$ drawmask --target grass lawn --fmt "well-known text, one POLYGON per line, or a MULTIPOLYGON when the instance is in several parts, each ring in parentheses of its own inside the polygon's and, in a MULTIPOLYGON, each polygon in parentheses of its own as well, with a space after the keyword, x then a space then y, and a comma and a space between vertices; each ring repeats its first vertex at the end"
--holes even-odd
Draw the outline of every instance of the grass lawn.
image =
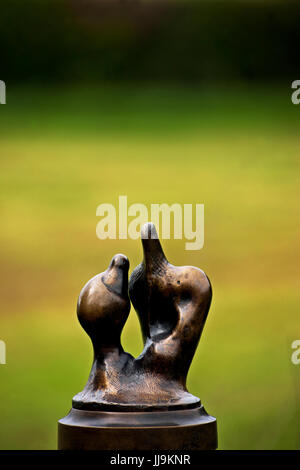
MULTIPOLYGON (((195 264, 206 271, 213 285, 213 302, 206 326, 189 375, 188 385, 191 392, 201 398, 206 409, 218 419, 220 449, 300 449, 300 367, 291 363, 291 342, 300 338, 299 308, 300 202, 299 194, 300 142, 300 107, 291 105, 289 85, 255 88, 240 86, 206 89, 144 86, 39 88, 7 89, 7 104, 0 107, 0 149, 1 167, 0 182, 1 226, 0 241, 1 263, 1 290, 0 339, 5 341, 7 349, 7 365, 0 365, 0 449, 51 449, 56 447, 57 420, 69 411, 72 396, 82 389, 88 376, 92 358, 90 342, 76 320, 76 301, 81 288, 88 279, 105 269, 114 253, 121 252, 129 257, 132 269, 141 261, 141 243, 133 240, 99 240, 96 236, 96 207, 103 202, 117 204, 119 195, 128 195, 128 205, 138 201, 150 207, 150 203, 205 203, 205 245, 201 251, 185 251, 185 240, 166 240, 162 242, 170 262, 177 265, 195 264)), ((123 347, 135 355, 142 350, 142 342, 133 308, 123 334, 123 347)))

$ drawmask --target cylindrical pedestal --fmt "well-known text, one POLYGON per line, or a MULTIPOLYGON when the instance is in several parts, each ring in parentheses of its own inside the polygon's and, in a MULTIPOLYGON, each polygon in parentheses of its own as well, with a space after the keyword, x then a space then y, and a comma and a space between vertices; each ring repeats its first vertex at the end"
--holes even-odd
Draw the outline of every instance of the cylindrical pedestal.
POLYGON ((58 422, 58 449, 63 450, 154 450, 212 450, 217 448, 217 428, 216 419, 205 412, 203 405, 196 408, 170 411, 125 412, 93 411, 80 410, 72 408, 69 414, 58 422))

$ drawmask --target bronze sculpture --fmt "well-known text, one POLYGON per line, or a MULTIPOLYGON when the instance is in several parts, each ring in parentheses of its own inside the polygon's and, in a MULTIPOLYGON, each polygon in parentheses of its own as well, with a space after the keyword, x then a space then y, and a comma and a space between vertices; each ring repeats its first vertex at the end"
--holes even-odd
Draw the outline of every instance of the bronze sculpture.
POLYGON ((83 391, 73 398, 72 409, 68 416, 59 421, 59 449, 74 448, 112 450, 145 450, 149 449, 174 450, 215 449, 217 444, 216 420, 206 413, 199 399, 186 390, 186 377, 208 314, 212 295, 210 282, 204 272, 194 266, 176 267, 167 262, 153 224, 148 223, 142 229, 141 235, 144 253, 144 260, 131 274, 128 293, 128 278, 129 262, 126 256, 119 254, 114 256, 107 270, 91 279, 83 288, 78 299, 77 312, 79 321, 92 340, 94 351, 94 361, 88 381, 83 391), (144 351, 136 358, 123 351, 120 340, 121 333, 130 311, 130 299, 138 315, 144 340, 144 351), (178 426, 181 431, 178 435, 178 426))

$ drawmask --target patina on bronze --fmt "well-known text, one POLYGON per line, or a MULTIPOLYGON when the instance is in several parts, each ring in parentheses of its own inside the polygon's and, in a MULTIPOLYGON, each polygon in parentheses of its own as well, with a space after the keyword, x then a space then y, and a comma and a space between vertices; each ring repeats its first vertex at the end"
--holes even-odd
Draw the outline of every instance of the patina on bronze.
POLYGON ((78 299, 77 312, 80 323, 92 340, 94 351, 94 361, 88 381, 83 391, 74 396, 70 414, 59 421, 58 445, 60 449, 123 450, 183 450, 216 449, 217 445, 216 419, 206 413, 199 399, 188 392, 186 386, 186 377, 206 320, 210 305, 212 294, 210 282, 203 271, 191 266, 177 267, 170 264, 165 257, 154 226, 149 223, 142 228, 141 235, 144 253, 144 261, 131 273, 128 298, 128 278, 129 262, 126 256, 119 254, 114 256, 107 270, 91 279, 83 288, 78 299), (138 315, 144 340, 144 351, 136 358, 123 350, 120 337, 130 310, 130 299, 138 315))

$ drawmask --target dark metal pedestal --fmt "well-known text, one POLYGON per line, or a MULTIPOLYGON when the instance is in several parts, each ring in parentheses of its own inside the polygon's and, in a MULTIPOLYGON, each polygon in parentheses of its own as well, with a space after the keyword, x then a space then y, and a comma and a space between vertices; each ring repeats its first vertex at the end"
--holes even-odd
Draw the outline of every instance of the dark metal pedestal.
POLYGON ((72 408, 69 414, 58 422, 58 448, 62 450, 157 450, 212 450, 217 448, 217 428, 216 419, 205 412, 204 408, 201 406, 197 408, 171 411, 143 412, 129 412, 87 411, 72 408))

